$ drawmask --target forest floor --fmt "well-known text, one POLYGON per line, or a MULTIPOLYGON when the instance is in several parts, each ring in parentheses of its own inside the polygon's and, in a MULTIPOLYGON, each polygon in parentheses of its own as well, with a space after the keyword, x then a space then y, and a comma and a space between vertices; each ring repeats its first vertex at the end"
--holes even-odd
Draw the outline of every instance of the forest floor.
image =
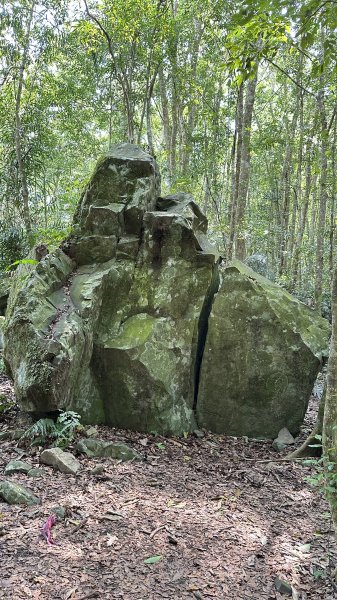
MULTIPOLYGON (((12 506, 0 501, 0 599, 88 600, 93 598, 143 600, 179 599, 278 600, 288 597, 276 590, 275 583, 277 576, 292 585, 292 598, 300 600, 331 600, 337 597, 331 574, 337 563, 337 554, 328 507, 321 491, 312 487, 306 479, 315 473, 314 467, 282 460, 268 441, 251 441, 206 433, 203 438, 172 439, 100 427, 99 437, 126 442, 145 456, 144 462, 119 462, 113 459, 93 459, 78 457, 83 467, 76 477, 63 474, 45 466, 45 476, 38 479, 15 473, 10 479, 28 487, 41 499, 41 505, 31 507, 12 506), (66 518, 57 522, 52 530, 56 545, 48 545, 41 535, 41 528, 56 504, 66 508, 66 518), (104 462, 104 472, 93 476, 92 468, 104 462), (144 560, 154 556, 162 557, 155 564, 145 564, 144 560)), ((16 442, 2 441, 0 445, 1 471, 9 460, 23 455, 16 442)), ((313 395, 299 442, 303 440, 315 419, 317 396, 313 395)), ((16 413, 13 409, 0 421, 0 432, 18 427, 16 413)), ((24 459, 38 467, 38 451, 27 450, 24 459)), ((9 382, 3 376, 0 380, 0 393, 13 394, 9 382)))

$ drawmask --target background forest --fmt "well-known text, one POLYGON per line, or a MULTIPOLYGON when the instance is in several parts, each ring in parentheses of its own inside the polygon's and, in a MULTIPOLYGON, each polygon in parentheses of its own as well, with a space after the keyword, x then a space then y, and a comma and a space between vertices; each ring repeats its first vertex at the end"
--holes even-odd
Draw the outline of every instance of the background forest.
POLYGON ((234 256, 243 259, 256 253, 264 255, 268 274, 304 301, 328 314, 331 278, 334 262, 336 130, 337 126, 336 41, 337 13, 335 0, 286 3, 280 0, 241 2, 222 0, 101 0, 67 1, 59 0, 0 0, 0 270, 24 256, 34 243, 56 244, 67 234, 76 203, 98 157, 117 141, 137 142, 155 155, 161 167, 163 192, 184 190, 192 193, 209 218, 211 235, 227 260, 234 256))

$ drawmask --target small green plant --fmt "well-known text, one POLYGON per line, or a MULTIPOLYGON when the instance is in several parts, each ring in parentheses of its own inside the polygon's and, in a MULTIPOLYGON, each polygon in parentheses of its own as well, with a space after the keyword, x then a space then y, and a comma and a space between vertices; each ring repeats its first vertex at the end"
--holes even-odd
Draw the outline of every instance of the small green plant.
POLYGON ((4 412, 12 406, 12 402, 3 394, 0 394, 0 413, 2 413, 4 412))
POLYGON ((310 459, 303 461, 303 465, 307 466, 311 466, 315 468, 315 472, 310 476, 309 475, 306 479, 313 487, 320 488, 329 499, 330 503, 333 505, 337 505, 337 476, 336 463, 330 460, 328 456, 323 455, 318 459, 310 459))
POLYGON ((50 418, 44 418, 39 420, 26 430, 20 440, 34 446, 43 446, 49 443, 52 443, 57 446, 63 448, 67 447, 69 443, 73 440, 77 428, 81 427, 80 416, 76 412, 70 411, 64 411, 59 414, 56 421, 50 418))
POLYGON ((20 265, 24 265, 29 264, 34 265, 38 264, 38 261, 34 259, 21 259, 15 261, 6 267, 4 271, 5 273, 16 267, 20 265))

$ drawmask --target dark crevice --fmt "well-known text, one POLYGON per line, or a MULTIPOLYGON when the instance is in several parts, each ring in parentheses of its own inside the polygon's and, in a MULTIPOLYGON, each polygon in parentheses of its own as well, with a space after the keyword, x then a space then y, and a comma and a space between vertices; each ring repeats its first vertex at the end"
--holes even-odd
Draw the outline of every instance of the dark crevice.
POLYGON ((215 294, 218 292, 220 283, 219 268, 219 263, 217 263, 214 268, 211 282, 205 297, 203 305, 200 314, 198 324, 198 335, 197 346, 194 369, 194 394, 193 411, 196 412, 198 397, 200 374, 206 340, 208 329, 208 322, 214 300, 215 294))

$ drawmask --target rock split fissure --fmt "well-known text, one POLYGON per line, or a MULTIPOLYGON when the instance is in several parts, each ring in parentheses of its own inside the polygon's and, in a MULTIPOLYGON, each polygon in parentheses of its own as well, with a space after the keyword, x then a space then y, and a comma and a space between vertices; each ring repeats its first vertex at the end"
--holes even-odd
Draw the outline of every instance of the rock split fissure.
POLYGON ((219 289, 220 283, 219 267, 220 259, 214 268, 211 284, 206 294, 200 314, 198 325, 198 338, 196 355, 194 369, 194 396, 193 409, 197 424, 198 422, 196 412, 198 400, 200 373, 204 352, 208 329, 208 323, 215 296, 219 289))
POLYGON ((316 313, 285 292, 238 261, 225 267, 219 266, 219 254, 207 237, 207 219, 191 196, 181 192, 161 197, 159 169, 153 157, 133 144, 116 144, 99 162, 75 212, 72 235, 58 249, 42 257, 38 264, 20 265, 11 290, 5 321, 0 324, 3 331, 5 363, 13 377, 17 398, 23 409, 36 415, 62 410, 74 410, 80 414, 83 423, 102 423, 121 428, 175 435, 194 430, 196 425, 221 433, 273 438, 284 426, 294 435, 302 423, 313 383, 328 345, 329 324, 316 313))

